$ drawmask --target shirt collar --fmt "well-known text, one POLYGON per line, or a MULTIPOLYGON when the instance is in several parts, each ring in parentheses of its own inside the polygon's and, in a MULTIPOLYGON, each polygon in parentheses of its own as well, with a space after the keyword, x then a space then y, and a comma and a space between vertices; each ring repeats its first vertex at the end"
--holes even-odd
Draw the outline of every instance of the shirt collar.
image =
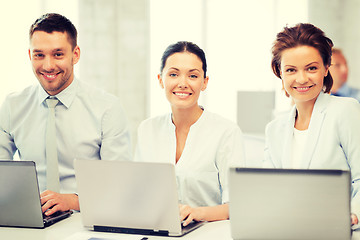
MULTIPOLYGON (((325 93, 322 91, 321 90, 315 102, 313 109, 311 118, 313 118, 314 114, 315 113, 319 112, 320 114, 325 109, 329 102, 328 96, 330 96, 329 94, 325 93)), ((289 120, 293 125, 295 122, 294 123, 296 115, 297 112, 296 105, 294 105, 291 110, 289 117, 289 120)))
MULTIPOLYGON (((73 101, 76 95, 77 88, 78 84, 78 82, 76 78, 74 78, 72 83, 65 89, 56 95, 54 96, 67 108, 69 108, 73 101)), ((38 88, 39 104, 44 104, 45 100, 49 97, 49 94, 44 90, 40 84, 39 83, 38 88)))
MULTIPOLYGON (((203 111, 201 115, 197 121, 191 125, 191 129, 192 128, 200 124, 201 124, 201 123, 206 116, 203 115, 207 115, 207 111, 203 108, 205 107, 199 105, 199 106, 203 111)), ((172 113, 171 113, 167 116, 169 116, 168 123, 169 121, 169 126, 173 129, 175 129, 176 128, 174 123, 173 122, 172 117, 172 113)))

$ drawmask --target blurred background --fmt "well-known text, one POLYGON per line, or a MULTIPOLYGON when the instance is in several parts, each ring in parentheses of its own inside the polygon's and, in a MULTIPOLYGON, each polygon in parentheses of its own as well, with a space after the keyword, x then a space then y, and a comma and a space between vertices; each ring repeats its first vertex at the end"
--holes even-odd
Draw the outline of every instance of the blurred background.
POLYGON ((77 77, 100 87, 120 98, 131 125, 134 142, 136 142, 136 130, 140 122, 149 117, 169 112, 170 108, 164 94, 157 81, 162 53, 168 45, 181 40, 192 41, 205 50, 208 62, 209 86, 201 97, 200 104, 210 111, 215 112, 239 124, 245 133, 262 136, 264 132, 264 124, 276 115, 289 109, 290 103, 281 89, 281 81, 274 76, 270 67, 271 47, 277 33, 286 25, 290 26, 300 22, 309 22, 321 28, 333 41, 335 46, 342 49, 348 61, 350 70, 348 84, 360 88, 360 41, 360 31, 357 26, 360 21, 360 1, 356 0, 64 0, 60 1, 56 0, 1 0, 0 19, 1 33, 0 82, 0 104, 8 93, 20 90, 31 84, 39 84, 32 71, 28 55, 28 31, 31 24, 41 15, 48 12, 56 12, 64 15, 72 21, 78 29, 81 58, 75 69, 77 77), (259 125, 250 129, 246 124, 255 125, 259 125))

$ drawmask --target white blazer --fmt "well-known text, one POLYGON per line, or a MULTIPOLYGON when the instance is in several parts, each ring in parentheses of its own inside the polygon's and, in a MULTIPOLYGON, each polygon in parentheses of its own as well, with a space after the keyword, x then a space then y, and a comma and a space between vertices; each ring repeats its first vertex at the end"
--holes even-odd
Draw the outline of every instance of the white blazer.
MULTIPOLYGON (((321 92, 316 100, 308 129, 308 138, 303 156, 303 160, 301 164, 301 168, 308 169, 334 169, 351 170, 352 186, 352 212, 356 214, 360 217, 360 117, 360 105, 355 99, 337 97, 321 92)), ((269 123, 266 128, 266 139, 264 167, 287 168, 291 168, 291 156, 294 126, 295 120, 296 109, 295 105, 288 115, 285 115, 278 118, 269 123)))

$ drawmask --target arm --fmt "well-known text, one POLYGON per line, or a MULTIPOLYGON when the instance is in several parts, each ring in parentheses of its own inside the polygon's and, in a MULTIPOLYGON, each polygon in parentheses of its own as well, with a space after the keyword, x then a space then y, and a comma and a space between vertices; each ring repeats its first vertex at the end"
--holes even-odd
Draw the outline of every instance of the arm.
POLYGON ((264 159, 262 165, 263 168, 273 168, 275 167, 271 159, 271 156, 269 148, 267 143, 265 144, 264 153, 264 159))
POLYGON ((243 137, 242 133, 239 127, 234 128, 236 129, 232 129, 223 135, 218 151, 216 155, 216 164, 218 168, 219 174, 219 181, 222 192, 222 204, 229 203, 228 177, 229 167, 245 167, 245 157, 243 137))
MULTIPOLYGON (((112 160, 122 160, 127 161, 131 160, 131 155, 130 136, 128 128, 128 123, 122 110, 120 104, 113 104, 112 106, 108 107, 102 116, 101 123, 101 129, 102 136, 99 153, 101 159, 112 160)), ((75 194, 63 194, 47 190, 40 194, 41 200, 42 210, 46 215, 50 215, 58 211, 79 210, 79 205, 78 196, 75 194)))
POLYGON ((359 126, 360 118, 360 104, 354 101, 349 103, 346 108, 343 108, 339 114, 338 125, 338 132, 340 139, 340 143, 346 156, 347 161, 351 171, 352 199, 351 203, 352 221, 353 225, 357 223, 360 212, 360 165, 359 161, 360 155, 360 124, 359 126))
POLYGON ((263 168, 272 168, 274 167, 272 163, 271 158, 270 152, 267 142, 267 136, 266 138, 264 152, 264 159, 262 165, 263 168))
POLYGON ((212 221, 225 220, 229 218, 229 208, 227 203, 221 205, 209 207, 201 207, 193 208, 187 205, 179 205, 180 209, 180 217, 182 222, 184 220, 183 226, 187 226, 190 222, 194 220, 197 221, 212 221))
POLYGON ((7 159, 12 160, 15 153, 17 149, 15 145, 14 140, 10 133, 10 109, 8 105, 7 101, 6 99, 0 109, 0 159, 7 159))
POLYGON ((58 193, 48 190, 47 190, 40 194, 41 199, 42 209, 42 210, 47 216, 51 215, 56 212, 59 211, 75 210, 80 211, 78 197, 76 194, 62 194, 58 193))
POLYGON ((271 158, 271 155, 269 146, 270 132, 270 124, 267 124, 265 131, 265 143, 264 154, 264 158, 262 166, 264 168, 273 168, 275 167, 271 158))
POLYGON ((229 200, 228 193, 228 173, 229 167, 240 167, 245 165, 245 155, 243 149, 243 139, 241 130, 237 127, 229 128, 227 129, 222 136, 219 145, 218 150, 215 157, 216 165, 218 169, 218 180, 220 185, 219 190, 222 194, 222 203, 216 206, 193 207, 186 205, 180 205, 180 214, 181 220, 185 220, 183 224, 185 226, 189 224, 192 220, 201 221, 212 221, 225 220, 229 218, 229 209, 228 204, 229 200))
POLYGON ((100 154, 101 159, 112 160, 117 160, 132 161, 132 156, 131 141, 128 121, 122 108, 119 102, 117 102, 105 112, 102 121, 102 141, 101 145, 100 154))
POLYGON ((142 152, 144 151, 142 142, 144 141, 145 136, 143 136, 144 128, 143 129, 144 120, 143 123, 142 121, 138 127, 137 132, 137 142, 135 148, 134 157, 134 161, 139 162, 143 162, 144 160, 143 155, 142 157, 142 152))

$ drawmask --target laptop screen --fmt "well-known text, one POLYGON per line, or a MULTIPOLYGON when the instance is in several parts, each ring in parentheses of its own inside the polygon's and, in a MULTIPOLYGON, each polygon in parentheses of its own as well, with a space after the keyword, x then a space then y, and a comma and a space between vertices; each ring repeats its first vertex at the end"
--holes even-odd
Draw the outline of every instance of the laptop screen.
POLYGON ((0 218, 0 225, 5 226, 30 227, 37 227, 41 228, 44 227, 39 194, 35 163, 30 161, 0 161, 0 207, 1 211, 0 218))
POLYGON ((176 185, 175 170, 173 164, 159 163, 146 163, 102 160, 100 161, 75 159, 75 164, 76 178, 79 196, 79 200, 83 224, 90 229, 96 226, 102 226, 106 227, 110 226, 127 229, 143 229, 173 233, 180 233, 181 229, 176 185))
POLYGON ((350 239, 350 175, 349 171, 331 170, 311 170, 244 168, 231 168, 229 176, 230 204, 230 220, 233 239, 350 239))

